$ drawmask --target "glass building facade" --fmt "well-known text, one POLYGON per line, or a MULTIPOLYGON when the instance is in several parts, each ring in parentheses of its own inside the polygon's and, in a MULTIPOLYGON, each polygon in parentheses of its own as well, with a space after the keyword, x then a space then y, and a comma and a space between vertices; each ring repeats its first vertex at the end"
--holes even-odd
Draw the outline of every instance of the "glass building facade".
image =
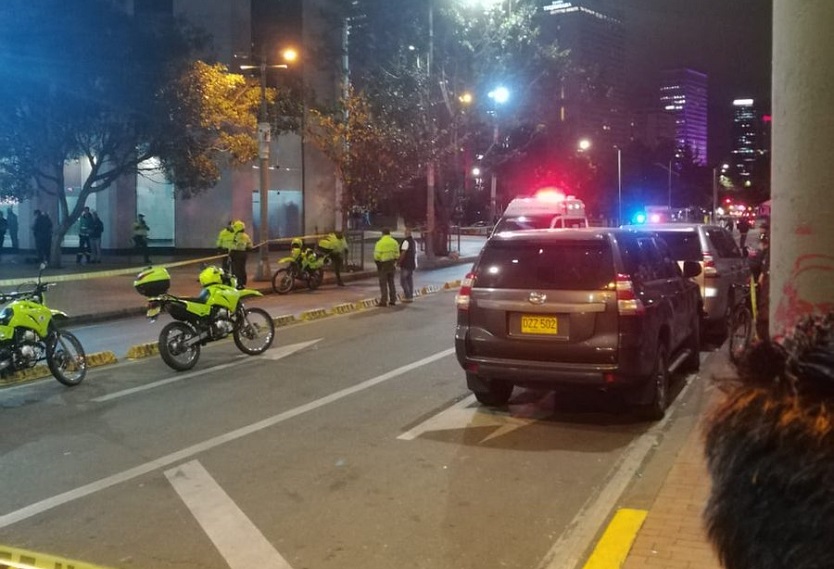
POLYGON ((674 139, 678 152, 682 152, 687 146, 691 148, 696 162, 702 164, 708 163, 707 137, 708 133, 708 114, 707 109, 708 79, 706 74, 687 68, 681 68, 661 71, 660 92, 659 97, 662 111, 672 116, 674 120, 674 139))

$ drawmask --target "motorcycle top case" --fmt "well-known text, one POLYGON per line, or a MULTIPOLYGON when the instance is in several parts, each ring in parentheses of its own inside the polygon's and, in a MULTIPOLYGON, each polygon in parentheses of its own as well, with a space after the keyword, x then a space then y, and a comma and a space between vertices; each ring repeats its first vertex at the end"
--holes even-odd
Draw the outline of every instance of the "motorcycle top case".
POLYGON ((153 267, 139 273, 133 284, 134 288, 143 296, 150 297, 161 295, 169 290, 171 281, 169 272, 163 267, 153 267))

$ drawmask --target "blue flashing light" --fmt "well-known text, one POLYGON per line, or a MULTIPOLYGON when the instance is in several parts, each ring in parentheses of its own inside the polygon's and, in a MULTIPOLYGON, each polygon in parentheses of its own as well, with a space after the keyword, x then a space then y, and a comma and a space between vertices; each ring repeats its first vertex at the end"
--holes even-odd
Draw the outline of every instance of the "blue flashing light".
POLYGON ((642 212, 639 212, 633 216, 633 222, 638 224, 642 224, 646 222, 646 214, 642 212))

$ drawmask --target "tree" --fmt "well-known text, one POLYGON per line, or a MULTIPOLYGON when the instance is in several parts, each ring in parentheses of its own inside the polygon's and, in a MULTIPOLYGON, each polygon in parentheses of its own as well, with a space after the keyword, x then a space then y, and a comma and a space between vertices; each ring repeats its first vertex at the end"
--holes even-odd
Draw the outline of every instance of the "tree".
POLYGON ((391 190, 395 190, 405 181, 409 179, 409 156, 414 153, 413 142, 394 125, 381 121, 372 113, 366 96, 350 89, 337 108, 326 111, 319 109, 311 109, 307 132, 308 140, 323 152, 332 162, 343 187, 341 209, 344 224, 348 212, 355 206, 375 209, 391 190))
POLYGON ((119 177, 141 173, 152 158, 174 185, 178 197, 192 197, 215 184, 225 161, 246 162, 256 157, 254 134, 259 91, 242 77, 228 74, 225 67, 194 61, 194 51, 205 43, 205 36, 177 21, 160 18, 138 22, 106 0, 77 0, 69 10, 62 0, 6 0, 0 4, 0 105, 5 110, 0 116, 0 181, 3 194, 23 200, 42 194, 53 196, 58 203, 59 219, 54 232, 51 254, 52 264, 59 265, 62 239, 79 217, 90 195, 108 190, 119 177), (75 158, 88 161, 90 168, 74 206, 70 209, 63 177, 64 163, 75 158))

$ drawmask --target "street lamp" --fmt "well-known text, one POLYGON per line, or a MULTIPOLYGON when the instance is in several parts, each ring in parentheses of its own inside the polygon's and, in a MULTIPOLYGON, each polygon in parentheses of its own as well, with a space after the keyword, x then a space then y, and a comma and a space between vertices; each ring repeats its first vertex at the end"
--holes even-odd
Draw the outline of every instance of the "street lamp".
MULTIPOLYGON (((271 137, 271 125, 268 120, 266 94, 266 69, 285 69, 289 66, 285 63, 267 65, 265 54, 261 53, 261 65, 241 65, 240 70, 258 69, 260 76, 260 91, 261 97, 257 130, 259 147, 259 173, 260 177, 259 190, 260 201, 259 232, 259 259, 255 279, 259 281, 267 281, 271 279, 271 272, 269 264, 269 238, 268 199, 269 177, 269 161, 271 137)), ((296 61, 298 53, 292 49, 287 49, 282 54, 283 59, 288 62, 296 61)))

